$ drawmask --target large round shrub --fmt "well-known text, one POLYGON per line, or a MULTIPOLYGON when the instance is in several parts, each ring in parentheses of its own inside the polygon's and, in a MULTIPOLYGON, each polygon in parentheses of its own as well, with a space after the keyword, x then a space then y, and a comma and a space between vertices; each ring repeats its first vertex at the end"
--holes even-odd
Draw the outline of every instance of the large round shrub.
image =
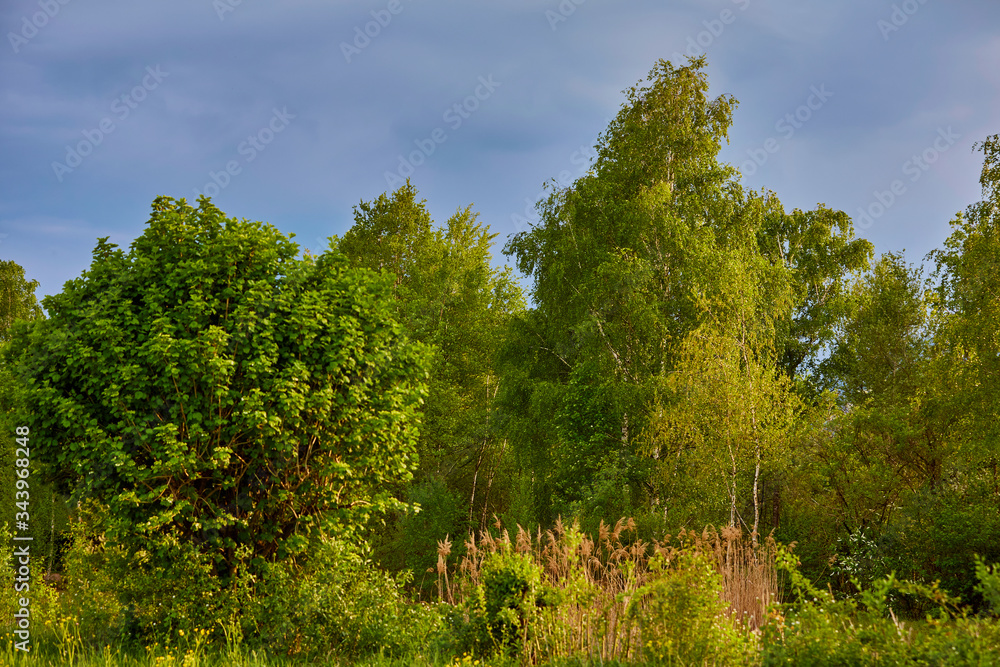
POLYGON ((19 422, 30 427, 33 456, 57 473, 64 487, 108 505, 113 537, 141 552, 177 539, 211 558, 216 575, 231 575, 238 562, 274 560, 302 545, 306 528, 315 523, 335 530, 357 525, 376 511, 395 505, 390 486, 408 478, 415 465, 416 419, 424 388, 426 350, 408 341, 394 318, 387 278, 352 267, 337 253, 298 258, 298 246, 270 225, 228 218, 203 197, 196 209, 182 200, 156 198, 148 227, 126 252, 99 238, 90 269, 43 302, 50 318, 17 329, 7 354, 26 386, 19 422))

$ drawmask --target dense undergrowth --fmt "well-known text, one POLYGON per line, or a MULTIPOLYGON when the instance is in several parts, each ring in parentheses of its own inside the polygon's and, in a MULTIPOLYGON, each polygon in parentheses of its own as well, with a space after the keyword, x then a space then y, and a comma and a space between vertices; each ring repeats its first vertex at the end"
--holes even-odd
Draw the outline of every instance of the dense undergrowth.
MULTIPOLYGON (((792 550, 734 529, 687 531, 655 541, 639 540, 631 520, 600 528, 595 536, 558 522, 552 530, 510 534, 500 523, 459 545, 446 540, 439 543, 436 600, 423 602, 408 594, 410 577, 393 577, 379 569, 364 550, 334 538, 315 539, 308 557, 273 567, 264 574, 237 576, 225 588, 204 575, 203 563, 180 561, 169 571, 125 560, 94 534, 95 515, 81 515, 66 562, 66 577, 54 585, 33 580, 30 591, 31 652, 16 651, 10 624, 5 627, 1 664, 50 665, 248 665, 353 664, 378 665, 643 665, 983 665, 1000 663, 1000 622, 985 612, 975 616, 937 586, 884 578, 847 596, 816 588, 799 570, 792 550), (920 617, 904 618, 899 610, 920 609, 920 617)), ((994 611, 1000 608, 1000 571, 978 562, 978 590, 994 611)), ((21 594, 14 594, 11 560, 4 567, 3 617, 13 619, 21 594)))

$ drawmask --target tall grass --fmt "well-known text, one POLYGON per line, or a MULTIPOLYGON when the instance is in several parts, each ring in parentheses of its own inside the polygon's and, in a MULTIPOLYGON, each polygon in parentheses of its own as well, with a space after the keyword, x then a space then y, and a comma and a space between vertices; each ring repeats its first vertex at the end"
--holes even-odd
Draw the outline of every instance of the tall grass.
MULTIPOLYGON (((437 570, 440 602, 468 607, 482 585, 484 564, 491 554, 518 554, 529 557, 541 572, 543 585, 535 607, 523 627, 519 654, 534 661, 573 656, 591 661, 640 661, 650 641, 643 634, 655 612, 650 585, 658 579, 669 579, 689 570, 692 562, 710 563, 717 581, 718 613, 708 612, 707 623, 720 623, 746 638, 763 624, 767 605, 779 596, 775 561, 776 545, 770 537, 761 541, 734 528, 687 531, 650 543, 637 538, 633 520, 621 519, 612 526, 601 523, 597 536, 587 535, 559 520, 552 530, 530 533, 519 526, 513 540, 497 521, 495 529, 467 537, 464 554, 449 565, 452 545, 447 539, 439 543, 437 570)), ((691 581, 697 587, 711 582, 691 581)), ((670 641, 686 641, 681 636, 670 641)))

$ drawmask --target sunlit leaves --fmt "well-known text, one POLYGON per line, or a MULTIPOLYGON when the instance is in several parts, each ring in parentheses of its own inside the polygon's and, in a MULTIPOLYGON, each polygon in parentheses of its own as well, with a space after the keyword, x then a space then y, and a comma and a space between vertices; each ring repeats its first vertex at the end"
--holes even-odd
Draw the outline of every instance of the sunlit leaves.
POLYGON ((205 199, 196 207, 159 197, 145 232, 126 253, 100 239, 90 270, 44 302, 52 316, 15 340, 9 355, 32 385, 31 407, 23 418, 38 434, 39 458, 64 471, 79 495, 92 495, 111 506, 121 539, 170 527, 215 557, 223 571, 232 565, 233 545, 246 542, 257 555, 273 558, 288 550, 286 541, 315 519, 331 528, 349 528, 396 503, 384 486, 408 478, 414 466, 417 408, 424 391, 425 348, 409 343, 395 320, 387 281, 367 271, 351 268, 339 252, 299 259, 297 246, 270 226, 227 218, 205 199))

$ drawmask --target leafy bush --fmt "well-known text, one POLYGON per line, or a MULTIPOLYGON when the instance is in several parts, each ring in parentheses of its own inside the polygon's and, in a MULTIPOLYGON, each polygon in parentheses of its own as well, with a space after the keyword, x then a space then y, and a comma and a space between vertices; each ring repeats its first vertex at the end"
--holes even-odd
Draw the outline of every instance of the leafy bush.
POLYGON ((673 564, 660 557, 654 557, 650 564, 651 581, 638 590, 628 610, 629 616, 638 621, 641 631, 640 654, 643 662, 654 664, 693 664, 736 665, 745 663, 750 645, 726 613, 727 605, 723 600, 722 580, 711 560, 705 555, 681 554, 673 564))
POLYGON ((536 597, 540 583, 540 569, 533 561, 530 555, 498 552, 490 556, 484 564, 482 571, 482 591, 491 636, 502 644, 508 644, 524 632, 526 624, 536 605, 536 597))
POLYGON ((891 569, 885 548, 876 539, 871 530, 859 528, 845 538, 838 538, 835 559, 831 567, 831 575, 841 590, 858 589, 850 583, 856 580, 862 588, 869 586, 875 581, 888 575, 891 569))
POLYGON ((987 565, 982 559, 977 556, 975 569, 977 578, 979 583, 976 585, 975 590, 982 595, 984 599, 990 606, 994 615, 1000 616, 1000 568, 997 564, 987 565))
POLYGON ((148 227, 126 252, 100 238, 89 270, 43 301, 51 317, 16 328, 3 354, 25 386, 17 423, 30 427, 37 461, 52 468, 68 489, 106 504, 115 520, 107 525, 109 536, 130 547, 130 557, 149 560, 154 571, 191 546, 210 558, 209 567, 224 579, 234 575, 240 546, 251 549, 254 567, 302 548, 305 531, 317 523, 330 529, 360 526, 376 511, 402 507, 390 488, 409 479, 415 464, 417 410, 425 392, 426 347, 408 341, 394 315, 389 277, 350 267, 346 258, 335 252, 297 258, 299 247, 271 226, 228 218, 203 197, 197 207, 162 196, 154 201, 148 227))
POLYGON ((942 588, 959 597, 966 604, 979 605, 979 599, 976 593, 975 554, 992 561, 1000 558, 1000 542, 996 539, 1000 532, 1000 513, 996 509, 996 496, 991 488, 980 480, 969 484, 969 488, 961 491, 955 488, 942 489, 938 494, 922 493, 915 496, 906 510, 899 531, 905 531, 905 539, 901 541, 908 560, 906 571, 912 569, 915 575, 925 582, 940 580, 942 588))
MULTIPOLYGON (((240 579, 234 579, 228 588, 215 574, 211 557, 172 533, 158 533, 149 540, 150 550, 131 549, 109 537, 108 525, 116 519, 108 515, 107 507, 91 501, 81 504, 72 527, 73 541, 66 558, 66 589, 62 602, 68 613, 78 619, 82 641, 98 646, 113 642, 135 647, 172 641, 183 634, 191 636, 203 629, 217 638, 222 636, 220 622, 234 615, 248 595, 239 585, 240 579)), ((245 563, 249 550, 240 551, 245 563)))
POLYGON ((481 581, 473 598, 475 624, 479 630, 478 643, 480 650, 487 654, 515 655, 526 642, 529 625, 536 615, 541 582, 541 568, 535 563, 530 554, 513 553, 508 549, 489 554, 483 562, 480 573, 481 581))
POLYGON ((376 567, 366 547, 359 547, 343 540, 323 536, 312 539, 308 550, 298 559, 268 565, 258 583, 256 596, 243 623, 243 630, 249 641, 280 653, 322 656, 331 654, 354 657, 380 652, 390 655, 398 655, 413 651, 426 644, 442 623, 440 614, 430 605, 407 602, 401 591, 406 578, 396 579, 376 567))
POLYGON ((968 617, 966 609, 958 607, 958 599, 950 596, 937 586, 897 580, 893 574, 865 586, 855 579, 858 595, 837 600, 830 592, 817 589, 799 573, 795 559, 785 552, 779 556, 779 565, 789 577, 791 586, 798 596, 798 602, 771 609, 770 622, 764 626, 762 635, 763 665, 936 665, 983 665, 1000 663, 1000 623, 968 617), (924 620, 902 621, 892 612, 889 602, 892 592, 925 598, 933 610, 924 620))

